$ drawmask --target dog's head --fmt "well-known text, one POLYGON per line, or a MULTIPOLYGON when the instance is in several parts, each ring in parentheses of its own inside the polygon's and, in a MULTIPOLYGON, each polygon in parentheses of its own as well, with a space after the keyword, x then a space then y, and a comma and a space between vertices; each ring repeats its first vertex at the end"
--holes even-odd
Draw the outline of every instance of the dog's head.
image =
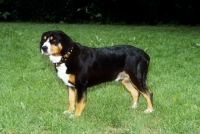
POLYGON ((48 31, 43 33, 41 37, 40 46, 40 50, 42 54, 47 55, 51 55, 60 56, 64 54, 65 52, 66 51, 70 49, 73 43, 73 40, 67 35, 63 32, 58 30, 53 30, 55 31, 48 31))

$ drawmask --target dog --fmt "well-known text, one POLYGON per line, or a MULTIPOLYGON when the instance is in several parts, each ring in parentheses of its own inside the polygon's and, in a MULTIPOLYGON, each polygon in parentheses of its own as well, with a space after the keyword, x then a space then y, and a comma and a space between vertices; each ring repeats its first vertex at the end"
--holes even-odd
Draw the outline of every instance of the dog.
POLYGON ((69 103, 69 108, 63 113, 69 113, 77 116, 81 115, 85 107, 87 95, 87 88, 98 84, 110 81, 120 81, 130 93, 132 97, 133 101, 132 108, 137 108, 137 105, 140 94, 142 94, 146 100, 148 105, 147 109, 143 112, 148 113, 153 112, 153 94, 148 88, 147 83, 147 79, 148 67, 150 62, 150 58, 148 54, 141 49, 135 47, 130 45, 121 45, 111 46, 99 48, 93 48, 81 45, 80 43, 75 42, 66 34, 62 31, 58 30, 51 30, 43 33, 41 37, 40 46, 40 52, 45 55, 48 55, 56 70, 58 76, 64 83, 68 87, 69 103))

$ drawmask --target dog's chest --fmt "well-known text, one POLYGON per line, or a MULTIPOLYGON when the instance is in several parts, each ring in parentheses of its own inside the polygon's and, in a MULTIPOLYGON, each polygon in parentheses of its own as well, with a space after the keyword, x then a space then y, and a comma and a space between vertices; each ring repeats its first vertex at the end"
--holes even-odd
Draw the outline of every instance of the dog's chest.
POLYGON ((57 71, 57 74, 60 79, 62 79, 62 80, 65 84, 66 85, 71 87, 75 87, 70 83, 69 82, 69 74, 66 73, 67 69, 67 68, 64 63, 60 65, 61 66, 56 67, 57 71))
MULTIPOLYGON (((67 72, 67 68, 65 64, 66 63, 63 63, 61 64, 60 65, 56 67, 57 71, 57 74, 60 79, 62 79, 62 80, 65 84, 66 85, 72 87, 73 87, 75 86, 70 83, 69 82, 69 78, 70 74, 65 73, 67 72)), ((53 63, 55 63, 59 62, 61 58, 59 57, 57 57, 51 56, 50 59, 53 63)))

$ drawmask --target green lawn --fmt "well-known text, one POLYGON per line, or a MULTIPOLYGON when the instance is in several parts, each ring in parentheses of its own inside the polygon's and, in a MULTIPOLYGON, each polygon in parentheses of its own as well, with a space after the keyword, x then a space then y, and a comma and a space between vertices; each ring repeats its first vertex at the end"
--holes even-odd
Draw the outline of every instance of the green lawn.
POLYGON ((0 134, 61 134, 159 134, 200 134, 200 27, 178 26, 142 26, 110 25, 91 25, 69 24, 47 24, 25 23, 0 23, 0 107, 0 134), (139 107, 135 110, 130 108, 132 100, 130 95, 120 83, 114 82, 102 84, 91 88, 88 93, 88 97, 86 107, 81 117, 75 118, 70 118, 62 112, 67 109, 68 101, 68 94, 67 89, 57 76, 51 63, 48 57, 40 54, 39 45, 41 34, 46 30, 59 29, 64 31, 76 41, 91 47, 96 47, 120 44, 130 44, 143 49, 150 55, 151 59, 150 67, 148 77, 148 83, 151 90, 154 94, 154 112, 150 114, 143 113, 147 105, 145 99, 141 96, 139 103, 139 107))

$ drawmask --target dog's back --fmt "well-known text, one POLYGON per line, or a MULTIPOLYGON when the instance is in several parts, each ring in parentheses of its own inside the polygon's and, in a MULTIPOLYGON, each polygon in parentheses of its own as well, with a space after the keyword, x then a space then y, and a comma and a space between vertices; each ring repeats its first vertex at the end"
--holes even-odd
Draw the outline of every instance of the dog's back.
POLYGON ((150 62, 150 58, 147 53, 140 49, 130 45, 121 45, 113 46, 98 48, 93 48, 87 47, 75 42, 67 35, 61 31, 48 31, 43 34, 41 38, 40 47, 41 52, 46 55, 49 55, 50 59, 53 63, 57 71, 57 74, 69 88, 69 101, 70 105, 68 111, 66 112, 70 113, 74 112, 76 106, 75 116, 80 116, 85 106, 87 93, 87 88, 104 82, 111 81, 121 81, 121 82, 131 94, 133 99, 133 103, 132 107, 136 109, 140 93, 144 96, 148 104, 148 108, 144 112, 148 113, 153 111, 153 107, 152 102, 153 95, 148 88, 147 83, 147 79, 148 67, 150 62))

